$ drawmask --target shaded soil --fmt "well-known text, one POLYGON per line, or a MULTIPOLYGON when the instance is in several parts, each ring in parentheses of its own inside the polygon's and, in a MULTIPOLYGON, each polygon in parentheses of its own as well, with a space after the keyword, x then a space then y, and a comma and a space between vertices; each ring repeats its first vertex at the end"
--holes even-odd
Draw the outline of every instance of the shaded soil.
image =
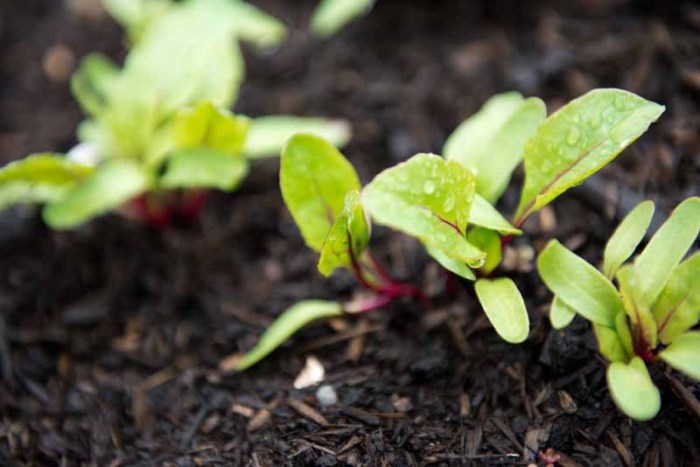
MULTIPOLYGON (((697 465, 700 425, 670 386, 668 377, 677 379, 698 397, 700 386, 654 366, 664 405, 655 421, 635 424, 616 411, 605 386, 604 362, 592 351, 593 339, 587 324, 579 321, 563 332, 552 332, 546 318, 549 295, 532 273, 510 273, 525 293, 532 324, 530 340, 520 347, 504 344, 485 323, 468 284, 452 286, 415 243, 396 233, 377 229, 372 247, 398 277, 426 286, 434 299, 431 311, 407 301, 359 319, 340 320, 306 329, 266 361, 243 375, 226 374, 226 357, 250 348, 272 318, 297 300, 308 298, 348 299, 356 288, 352 278, 341 274, 325 281, 315 271, 316 256, 305 247, 278 194, 275 160, 259 164, 237 194, 214 196, 195 227, 164 232, 109 216, 71 233, 52 233, 25 209, 0 216, 0 305, 5 327, 0 346, 6 380, 0 387, 0 463, 10 465, 408 465, 545 465, 538 452, 551 447, 561 456, 557 465, 697 465), (291 384, 311 353, 322 362, 338 403, 324 409, 315 398, 315 389, 295 390, 291 384)), ((523 240, 539 248, 553 235, 595 262, 618 216, 635 200, 649 196, 667 210, 699 188, 700 10, 689 2, 476 2, 380 0, 372 14, 329 41, 314 40, 303 30, 314 1, 255 1, 293 26, 288 42, 268 57, 247 53, 248 77, 236 110, 251 115, 282 113, 329 115, 351 119, 356 136, 346 152, 366 182, 380 170, 419 152, 438 151, 449 132, 493 93, 511 89, 545 98, 551 110, 593 87, 619 86, 667 105, 663 119, 599 177, 560 199, 548 218, 533 219, 523 240)), ((56 2, 34 0, 0 5, 0 156, 4 162, 34 151, 69 149, 80 114, 64 81, 50 81, 41 65, 47 50, 61 42, 77 57, 96 49, 117 57, 123 54, 119 29, 108 19, 77 19, 56 2)), ((512 213, 518 192, 514 186, 503 199, 503 210, 512 213)))

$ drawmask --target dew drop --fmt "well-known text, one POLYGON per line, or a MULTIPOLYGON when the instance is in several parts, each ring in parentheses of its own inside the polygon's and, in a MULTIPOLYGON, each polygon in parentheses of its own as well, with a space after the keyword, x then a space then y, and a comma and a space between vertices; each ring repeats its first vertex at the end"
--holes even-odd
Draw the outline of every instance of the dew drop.
POLYGON ((601 122, 601 118, 600 116, 596 114, 597 115, 592 115, 589 120, 589 125, 593 128, 597 128, 600 126, 601 122))
POLYGON ((580 132, 578 128, 576 127, 571 127, 568 132, 566 138, 566 142, 570 145, 574 145, 579 141, 580 137, 580 132))
POLYGON ((443 208, 444 212, 449 213, 454 209, 455 201, 454 197, 452 195, 448 195, 445 200, 443 206, 443 208))
POLYGON ((615 97, 614 102, 614 106, 619 110, 625 110, 626 106, 626 100, 624 96, 620 95, 619 95, 615 97))
POLYGON ((429 195, 433 193, 434 193, 436 187, 434 182, 430 180, 428 180, 424 182, 423 186, 423 190, 425 194, 429 195))
POLYGON ((580 122, 580 116, 578 114, 573 116, 573 121, 576 123, 580 122))

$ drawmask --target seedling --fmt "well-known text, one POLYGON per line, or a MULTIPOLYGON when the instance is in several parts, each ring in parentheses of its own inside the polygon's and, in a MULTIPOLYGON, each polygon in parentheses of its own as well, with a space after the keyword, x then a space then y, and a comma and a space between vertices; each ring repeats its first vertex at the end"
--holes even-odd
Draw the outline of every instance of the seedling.
POLYGON ((34 155, 0 169, 0 208, 17 203, 42 203, 44 222, 56 229, 73 228, 93 217, 116 208, 130 217, 144 218, 154 224, 167 225, 173 216, 194 217, 205 198, 207 189, 234 190, 247 174, 251 160, 278 154, 285 141, 295 132, 308 131, 323 135, 342 145, 349 139, 349 129, 347 123, 314 118, 279 116, 251 119, 230 113, 227 109, 234 104, 243 75, 243 63, 236 39, 252 39, 257 45, 271 45, 284 37, 284 28, 280 23, 251 6, 238 1, 222 0, 173 2, 166 1, 117 0, 107 2, 107 6, 126 27, 133 46, 122 69, 102 55, 89 55, 71 80, 74 95, 89 118, 80 125, 78 135, 81 144, 66 157, 60 154, 34 155))
MULTIPOLYGON (((604 166, 647 129, 663 111, 663 107, 621 90, 605 89, 591 92, 573 101, 546 119, 545 103, 535 98, 525 99, 515 92, 499 95, 488 101, 482 110, 461 125, 448 140, 444 150, 445 158, 431 154, 419 154, 379 174, 362 190, 353 168, 331 144, 310 135, 297 135, 290 140, 282 155, 281 184, 283 196, 308 246, 320 253, 319 270, 326 276, 339 267, 349 268, 361 284, 376 295, 367 302, 327 305, 335 314, 367 312, 401 297, 423 298, 424 294, 416 287, 395 283, 369 252, 370 221, 387 226, 417 238, 433 258, 448 270, 474 282, 477 296, 496 331, 506 342, 517 343, 524 341, 529 333, 529 320, 524 300, 511 278, 488 278, 500 263, 502 246, 521 232, 520 228, 529 216, 604 166), (514 221, 510 224, 493 206, 505 189, 513 171, 524 158, 525 182, 514 221)), ((263 337, 264 342, 278 345, 292 333, 275 323, 263 337)), ((251 366, 275 347, 268 347, 262 353, 257 346, 240 364, 241 369, 251 366)), ((305 319, 314 319, 313 313, 304 313, 305 319)))
POLYGON ((343 28, 347 24, 358 17, 368 13, 374 5, 375 0, 322 0, 313 15, 311 23, 311 30, 317 35, 321 37, 328 37, 333 35, 343 28))
POLYGON ((683 260, 700 233, 700 198, 694 197, 682 202, 653 236, 647 245, 633 261, 628 262, 647 232, 654 210, 652 201, 644 201, 628 214, 608 242, 604 254, 602 272, 553 239, 541 253, 536 263, 542 279, 555 296, 552 304, 550 317, 555 328, 565 327, 577 313, 591 322, 598 340, 599 351, 610 363, 607 369, 607 383, 613 399, 619 408, 631 418, 642 421, 654 418, 660 407, 660 395, 645 365, 660 360, 695 379, 700 381, 700 332, 691 330, 700 320, 700 251, 683 260))

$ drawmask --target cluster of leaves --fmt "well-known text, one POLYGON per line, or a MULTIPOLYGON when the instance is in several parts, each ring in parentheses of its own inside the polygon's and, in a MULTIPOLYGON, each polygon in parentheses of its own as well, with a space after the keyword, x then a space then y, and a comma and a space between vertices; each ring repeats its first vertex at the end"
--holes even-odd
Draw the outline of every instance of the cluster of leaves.
POLYGON ((349 139, 349 127, 345 122, 287 116, 275 116, 250 119, 227 111, 235 102, 244 73, 244 66, 237 40, 247 40, 262 48, 274 45, 284 38, 285 28, 281 23, 254 7, 238 0, 187 1, 176 3, 167 0, 109 0, 105 3, 109 10, 125 27, 132 47, 121 69, 106 57, 96 54, 86 57, 72 79, 72 92, 89 118, 77 129, 81 144, 66 157, 60 154, 39 153, 0 169, 0 208, 17 203, 44 203, 43 217, 47 224, 56 229, 72 228, 97 215, 119 207, 132 200, 128 208, 152 220, 163 220, 162 204, 175 198, 187 211, 187 201, 200 198, 189 193, 193 189, 234 190, 246 175, 251 160, 278 154, 287 139, 297 131, 306 131, 323 135, 341 146, 349 139))
POLYGON ((654 211, 654 204, 650 201, 642 202, 626 216, 608 242, 604 252, 602 272, 554 240, 542 251, 537 262, 540 275, 555 296, 549 313, 554 328, 563 328, 578 314, 591 322, 598 340, 600 353, 611 362, 607 369, 607 381, 612 397, 620 409, 631 418, 644 421, 653 418, 660 408, 660 395, 650 376, 646 364, 660 359, 672 367, 700 381, 700 332, 691 330, 700 320, 700 251, 683 260, 700 233, 700 198, 694 197, 682 202, 653 236, 635 260, 627 263, 647 233, 654 211))
MULTIPOLYGON (((370 300, 341 305, 328 303, 323 315, 331 308, 335 314, 369 311, 402 296, 424 298, 420 290, 393 280, 372 256, 368 247, 372 221, 395 229, 416 238, 424 245, 428 254, 449 271, 475 283, 475 290, 488 318, 502 338, 511 343, 524 342, 529 332, 529 319, 523 298, 511 278, 490 278, 501 261, 502 244, 521 232, 520 228, 527 217, 604 166, 643 133, 663 113, 663 107, 622 90, 603 89, 593 91, 571 102, 547 118, 545 104, 537 98, 524 98, 518 93, 503 94, 490 99, 479 112, 459 126, 446 142, 443 157, 432 154, 418 154, 378 175, 363 189, 352 166, 333 146, 321 138, 304 134, 293 136, 283 151, 280 178, 283 197, 308 246, 320 253, 318 268, 324 276, 341 267, 351 270, 359 282, 376 295, 370 300), (509 183, 512 172, 524 160, 525 180, 518 207, 511 224, 493 207, 509 183)), ((257 362, 298 328, 286 328, 276 323, 264 335, 265 348, 256 347, 241 362, 239 368, 243 369, 257 362)), ((315 316, 298 305, 281 316, 283 321, 288 319, 288 313, 301 313, 308 321, 315 316)))

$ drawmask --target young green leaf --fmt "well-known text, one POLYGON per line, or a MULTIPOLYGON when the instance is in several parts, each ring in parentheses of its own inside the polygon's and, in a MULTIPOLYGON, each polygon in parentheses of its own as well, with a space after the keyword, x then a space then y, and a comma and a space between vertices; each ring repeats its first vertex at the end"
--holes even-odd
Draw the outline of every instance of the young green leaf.
POLYGON ((95 53, 91 53, 82 60, 78 69, 71 78, 71 91, 84 112, 89 115, 95 116, 101 114, 104 108, 107 104, 107 98, 109 87, 113 80, 117 75, 119 71, 117 67, 112 60, 101 54, 95 53))
POLYGON ((659 339, 663 344, 668 344, 696 324, 700 319, 700 252, 696 252, 675 269, 658 299, 653 310, 654 318, 658 326, 659 339))
POLYGON ((316 251, 320 252, 327 234, 344 209, 345 196, 349 191, 361 189, 359 178, 353 167, 337 149, 322 138, 309 134, 297 134, 289 140, 282 153, 280 176, 280 184, 283 198, 307 245, 316 251))
POLYGON ((130 160, 122 159, 115 159, 102 164, 89 176, 59 199, 47 205, 43 211, 43 217, 45 222, 54 229, 70 229, 84 222, 90 218, 106 212, 118 206, 136 196, 148 190, 151 184, 150 176, 136 163, 130 160))
POLYGON ((643 239, 650 225, 654 212, 654 203, 651 201, 644 201, 638 205, 625 217, 607 243, 604 253, 603 271, 608 278, 612 279, 619 268, 632 255, 639 244, 643 239))
POLYGON ((513 171, 522 160, 525 142, 533 135, 546 116, 546 106, 539 98, 524 99, 518 92, 510 92, 491 97, 477 113, 462 123, 451 135, 444 146, 443 153, 447 159, 455 160, 475 173, 477 180, 477 192, 491 203, 495 203, 508 185, 513 171))
POLYGON ((233 115, 225 109, 217 108, 210 102, 203 101, 197 104, 193 109, 182 112, 175 117, 173 127, 176 148, 208 148, 233 156, 239 156, 242 152, 249 126, 249 122, 247 118, 233 115))
POLYGON ((345 121, 320 118, 288 116, 280 115, 276 116, 261 117, 252 119, 243 150, 246 157, 250 159, 259 159, 273 156, 277 158, 287 142, 294 134, 301 133, 313 134, 326 140, 339 149, 347 144, 351 135, 351 129, 349 123, 345 121))
POLYGON ((453 161, 446 161, 441 157, 430 154, 419 154, 406 161, 382 172, 363 190, 363 201, 367 209, 377 223, 389 226, 415 237, 433 249, 438 248, 451 258, 465 262, 472 267, 479 267, 483 265, 485 254, 469 243, 465 237, 467 223, 475 188, 475 180, 472 173, 453 161))
POLYGON ((327 234, 322 247, 317 269, 325 276, 329 276, 337 267, 351 267, 353 259, 358 262, 369 241, 370 229, 361 203, 359 190, 352 190, 347 193, 343 210, 327 234))
POLYGON ((540 254, 537 260, 537 267, 541 277, 549 289, 571 307, 587 319, 600 325, 613 328, 615 316, 623 311, 623 304, 614 286, 607 278, 591 265, 555 240, 551 240, 546 247, 540 254))
POLYGON ((175 4, 170 0, 102 0, 102 4, 108 12, 126 31, 132 44, 135 44, 151 22, 171 8, 175 4))
POLYGON ((659 357, 674 368, 700 381, 700 331, 690 331, 675 338, 667 348, 660 352, 659 357))
POLYGON ((640 303, 645 306, 650 307, 654 304, 670 277, 673 271, 685 255, 700 233, 700 196, 687 199, 677 206, 671 214, 668 220, 659 228, 643 251, 638 255, 634 262, 639 278, 639 285, 640 303))
POLYGON ((628 365, 622 362, 613 362, 607 369, 607 382, 612 398, 620 409, 631 418, 640 421, 646 421, 651 419, 658 413, 660 406, 660 393, 652 381, 644 362, 638 357, 634 357, 628 365))
POLYGON ((526 143, 524 152, 525 182, 513 224, 517 227, 532 213, 540 209, 568 189, 578 184, 607 164, 642 134, 664 112, 664 107, 628 92, 617 89, 599 89, 590 92, 566 105, 548 118, 538 129, 535 135, 526 143))
POLYGON ((248 161, 241 156, 237 157, 218 150, 203 147, 197 148, 176 150, 168 157, 166 169, 159 183, 160 187, 165 189, 188 188, 214 188, 225 191, 230 191, 237 187, 248 173, 248 161))
POLYGON ((529 331, 529 319, 523 299, 514 282, 509 277, 491 280, 485 279, 478 279, 475 284, 475 290, 478 298, 489 320, 501 338, 510 343, 520 343, 526 341, 529 331))
POLYGON ((520 235, 522 231, 512 226, 488 201, 478 194, 476 194, 473 199, 468 221, 469 223, 495 231, 503 235, 520 235))
POLYGON ((286 28, 282 23, 262 10, 248 3, 241 1, 234 1, 226 0, 226 8, 230 10, 230 14, 236 18, 234 28, 238 37, 254 45, 259 48, 270 48, 276 46, 282 42, 286 35, 286 28))
POLYGON ((467 236, 467 240, 473 245, 478 248, 486 254, 485 262, 480 270, 487 275, 497 268, 501 261, 502 255, 501 238, 495 231, 485 228, 477 227, 469 230, 467 236))
POLYGON ((328 37, 333 35, 354 19, 369 12, 376 0, 321 0, 321 2, 315 11, 311 21, 311 30, 317 35, 323 37, 328 37))
POLYGON ((237 370, 242 371, 254 365, 271 353, 293 334, 306 325, 315 320, 340 316, 342 315, 342 308, 339 303, 319 300, 308 300, 297 303, 281 314, 265 332, 253 349, 249 351, 237 365, 237 370))
POLYGON ((425 245, 426 250, 429 255, 442 266, 449 271, 465 279, 473 281, 476 280, 475 274, 465 262, 453 258, 443 251, 442 249, 428 245, 425 245))
POLYGON ((615 319, 615 329, 619 338, 628 357, 631 358, 635 355, 634 350, 631 332, 630 329, 629 322, 625 313, 619 313, 615 319))
POLYGON ((654 349, 657 344, 657 326, 649 307, 640 300, 640 278, 636 269, 633 265, 629 264, 619 269, 616 276, 619 286, 619 291, 623 302, 624 308, 631 321, 635 327, 637 334, 642 337, 649 349, 654 349))
POLYGON ((629 358, 625 350, 622 342, 615 329, 613 329, 593 323, 593 327, 598 343, 598 347, 601 354, 610 362, 626 362, 629 358))
POLYGON ((558 330, 566 327, 572 322, 576 315, 576 311, 564 302, 560 297, 555 295, 550 308, 549 318, 553 328, 558 330))
POLYGON ((93 171, 92 167, 72 162, 62 155, 49 153, 29 155, 24 159, 13 162, 0 169, 0 209, 16 203, 44 203, 59 199, 70 188, 85 178, 93 171))

